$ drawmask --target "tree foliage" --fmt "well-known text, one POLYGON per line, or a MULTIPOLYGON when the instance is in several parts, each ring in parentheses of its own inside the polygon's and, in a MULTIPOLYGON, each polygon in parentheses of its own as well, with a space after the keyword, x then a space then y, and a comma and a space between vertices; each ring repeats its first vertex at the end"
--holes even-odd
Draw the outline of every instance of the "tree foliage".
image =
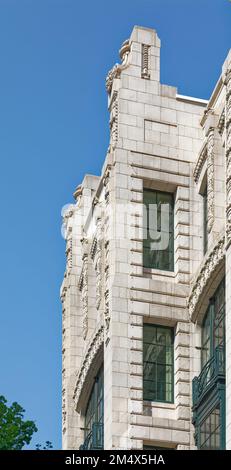
POLYGON ((43 445, 43 448, 41 444, 36 444, 36 450, 51 450, 53 447, 52 443, 50 441, 46 441, 44 447, 43 445))
POLYGON ((21 450, 25 445, 30 443, 33 434, 38 431, 34 421, 26 420, 24 419, 24 415, 25 411, 17 402, 13 402, 11 406, 7 406, 7 401, 4 396, 0 396, 0 450, 21 450))

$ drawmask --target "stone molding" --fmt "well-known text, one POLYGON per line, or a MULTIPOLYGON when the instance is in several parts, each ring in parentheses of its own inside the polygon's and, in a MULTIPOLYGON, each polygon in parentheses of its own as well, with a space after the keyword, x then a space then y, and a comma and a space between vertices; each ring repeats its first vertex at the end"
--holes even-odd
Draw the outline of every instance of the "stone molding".
POLYGON ((203 144, 198 157, 193 174, 194 178, 194 181, 197 183, 199 179, 202 169, 207 158, 207 139, 203 144))
POLYGON ((229 68, 226 74, 225 82, 226 84, 226 133, 227 137, 226 144, 226 231, 227 247, 229 247, 231 243, 231 68, 229 68))
POLYGON ((110 128, 110 138, 109 153, 114 150, 116 145, 118 141, 118 92, 114 90, 110 106, 110 120, 109 124, 110 128))
POLYGON ((214 164, 215 160, 214 153, 214 128, 210 127, 207 134, 206 141, 204 142, 200 152, 198 158, 194 171, 194 181, 197 183, 201 174, 202 169, 206 162, 207 170, 207 186, 208 208, 208 232, 210 232, 212 228, 214 221, 214 164))
POLYGON ((207 208, 208 216, 208 232, 210 232, 212 228, 214 221, 214 130, 212 127, 209 131, 207 141, 207 190, 208 210, 207 208))
POLYGON ((212 274, 218 267, 225 257, 225 239, 224 234, 213 248, 206 258, 196 278, 195 278, 191 292, 189 296, 188 304, 190 319, 193 321, 195 321, 197 314, 198 306, 200 303, 205 288, 208 284, 210 280, 212 274))
POLYGON ((88 241, 85 237, 81 240, 83 247, 83 257, 82 255, 83 263, 82 268, 79 280, 78 286, 81 293, 81 300, 83 312, 83 337, 85 340, 87 335, 88 329, 88 241))
POLYGON ((145 44, 142 44, 142 67, 141 74, 142 78, 149 79, 150 79, 150 73, 149 69, 150 59, 150 46, 145 44))
POLYGON ((79 373, 77 379, 76 386, 74 390, 74 395, 73 397, 77 407, 78 405, 79 399, 84 387, 84 385, 87 379, 91 365, 98 352, 100 348, 104 342, 104 328, 105 327, 101 326, 94 335, 90 342, 81 364, 79 373))
POLYGON ((224 108, 220 116, 218 123, 218 131, 220 135, 222 135, 225 127, 225 111, 224 108))

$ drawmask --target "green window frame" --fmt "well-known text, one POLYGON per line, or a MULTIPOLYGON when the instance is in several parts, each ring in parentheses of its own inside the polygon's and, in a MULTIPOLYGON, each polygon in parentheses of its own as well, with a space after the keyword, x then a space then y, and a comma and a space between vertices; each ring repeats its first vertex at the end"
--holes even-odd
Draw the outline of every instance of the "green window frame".
POLYGON ((213 296, 210 300, 202 325, 201 356, 201 372, 199 376, 193 379, 193 423, 195 427, 195 442, 198 448, 202 450, 221 450, 225 448, 226 411, 225 413, 226 402, 225 397, 226 393, 225 378, 225 279, 223 279, 218 286, 213 296))
POLYGON ((148 324, 144 324, 143 329, 143 399, 149 401, 172 403, 174 402, 174 329, 170 327, 160 325, 148 324))
POLYGON ((203 247, 204 255, 206 254, 208 247, 208 199, 207 182, 205 188, 203 195, 203 247))
POLYGON ((221 439, 221 416, 219 403, 202 421, 200 425, 200 450, 218 450, 222 448, 221 439))
POLYGON ((144 214, 143 219, 144 223, 143 244, 143 266, 146 268, 156 269, 168 271, 174 271, 174 196, 172 193, 153 190, 148 189, 144 189, 143 194, 144 214), (153 245, 155 245, 155 239, 158 243, 161 237, 153 238, 152 235, 152 230, 154 226, 156 232, 164 237, 168 240, 168 246, 164 249, 153 249, 153 245), (169 216, 169 220, 168 227, 161 227, 161 218, 166 210, 168 210, 169 216), (156 222, 154 219, 154 214, 153 209, 155 205, 156 209, 156 222))
POLYGON ((213 296, 210 300, 209 306, 206 312, 204 320, 202 326, 202 333, 201 356, 201 369, 205 366, 210 359, 214 356, 215 350, 216 348, 225 346, 225 280, 223 279, 219 285, 213 296))
POLYGON ((101 366, 95 378, 87 405, 85 415, 84 438, 88 449, 99 449, 103 448, 103 440, 104 418, 104 377, 103 366, 101 366))

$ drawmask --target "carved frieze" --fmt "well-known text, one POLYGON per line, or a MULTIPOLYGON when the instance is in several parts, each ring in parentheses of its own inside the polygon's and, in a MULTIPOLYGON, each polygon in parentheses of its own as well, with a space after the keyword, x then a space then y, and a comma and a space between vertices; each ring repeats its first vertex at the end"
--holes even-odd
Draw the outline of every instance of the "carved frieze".
POLYGON ((150 79, 150 69, 149 71, 150 63, 150 46, 143 44, 142 47, 142 67, 141 74, 142 78, 149 79, 150 79))
POLYGON ((118 140, 118 93, 116 90, 113 94, 113 97, 111 101, 110 110, 110 151, 114 150, 118 140))
POLYGON ((110 169, 107 169, 104 177, 103 182, 105 189, 105 201, 107 205, 109 201, 110 190, 109 186, 110 182, 110 169))
POLYGON ((226 81, 225 79, 226 87, 226 228, 227 246, 231 245, 231 181, 231 123, 231 68, 229 68, 226 74, 226 81))
POLYGON ((87 335, 88 329, 88 244, 87 239, 83 238, 81 241, 83 246, 83 258, 82 256, 83 262, 82 269, 79 281, 79 289, 81 293, 81 301, 83 312, 83 337, 85 340, 87 335))
POLYGON ((208 207, 207 211, 208 215, 208 231, 210 232, 212 228, 214 220, 214 129, 211 128, 209 131, 207 141, 207 193, 208 207))
POLYGON ((77 404, 81 393, 88 375, 89 370, 91 366, 93 360, 100 348, 104 341, 104 328, 105 327, 101 326, 94 336, 88 347, 87 351, 83 359, 77 379, 76 386, 74 392, 74 397, 73 397, 77 404))
POLYGON ((96 250, 95 261, 96 281, 96 308, 99 309, 101 303, 102 291, 102 253, 102 223, 101 218, 97 218, 97 227, 96 231, 97 241, 96 250))
POLYGON ((200 270, 200 271, 195 280, 190 294, 188 303, 190 318, 192 319, 194 316, 201 299, 201 297, 205 288, 209 282, 212 274, 219 265, 223 260, 225 256, 225 237, 223 236, 214 247, 212 251, 209 254, 200 270))

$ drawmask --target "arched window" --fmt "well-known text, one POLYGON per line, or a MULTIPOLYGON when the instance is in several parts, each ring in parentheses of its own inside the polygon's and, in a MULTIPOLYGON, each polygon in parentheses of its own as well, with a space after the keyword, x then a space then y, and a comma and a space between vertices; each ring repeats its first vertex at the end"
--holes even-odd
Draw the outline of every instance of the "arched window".
POLYGON ((225 280, 223 280, 218 287, 214 295, 210 300, 209 306, 206 312, 202 326, 201 361, 201 374, 193 379, 193 421, 195 428, 195 441, 198 448, 206 450, 225 449, 225 280))
POLYGON ((80 448, 81 450, 88 449, 92 449, 96 450, 103 449, 103 437, 104 415, 104 395, 103 391, 104 387, 103 374, 103 365, 99 370, 94 380, 91 392, 87 405, 85 414, 84 437, 84 444, 80 448))
POLYGON ((210 359, 214 356, 215 352, 218 348, 224 348, 225 342, 225 284, 224 279, 220 284, 213 297, 210 301, 210 303, 205 316, 202 328, 202 347, 201 364, 203 368, 210 359))

